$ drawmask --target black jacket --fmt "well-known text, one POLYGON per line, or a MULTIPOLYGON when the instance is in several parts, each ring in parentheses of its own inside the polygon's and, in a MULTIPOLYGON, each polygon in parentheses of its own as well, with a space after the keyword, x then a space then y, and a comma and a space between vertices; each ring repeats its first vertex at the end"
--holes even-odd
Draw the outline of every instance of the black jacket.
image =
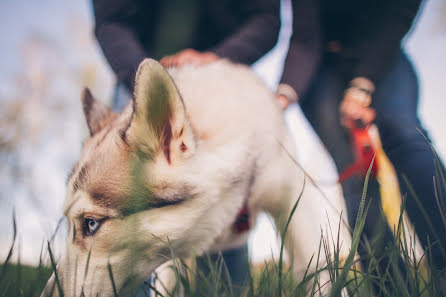
POLYGON ((329 0, 293 0, 293 32, 281 82, 291 85, 299 95, 303 96, 308 87, 310 82, 321 63, 329 64, 341 74, 347 81, 359 76, 366 77, 377 83, 400 49, 401 41, 409 30, 420 6, 420 0, 341 0, 337 1, 329 0))
POLYGON ((95 34, 103 50, 105 56, 120 81, 124 82, 129 89, 133 91, 134 77, 138 65, 145 57, 160 58, 186 48, 193 48, 200 51, 209 50, 224 58, 228 58, 232 61, 247 64, 253 63, 274 46, 277 40, 280 24, 280 0, 272 0, 164 0, 93 0, 93 5, 96 24, 95 29, 95 34), (183 13, 190 9, 189 13, 183 13))

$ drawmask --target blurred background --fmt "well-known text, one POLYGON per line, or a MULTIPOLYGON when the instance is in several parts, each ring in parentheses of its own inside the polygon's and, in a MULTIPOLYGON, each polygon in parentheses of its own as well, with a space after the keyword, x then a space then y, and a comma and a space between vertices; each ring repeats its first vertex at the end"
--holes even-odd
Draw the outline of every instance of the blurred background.
MULTIPOLYGON (((41 250, 48 240, 53 239, 58 250, 63 246, 63 230, 52 237, 62 217, 62 208, 65 192, 65 181, 69 171, 80 153, 81 142, 87 135, 87 128, 83 116, 80 101, 80 93, 83 86, 89 86, 98 99, 110 103, 115 79, 94 39, 92 13, 89 0, 1 0, 0 5, 0 225, 0 260, 5 258, 12 242, 12 218, 15 211, 19 235, 14 258, 30 264, 38 263, 41 250)), ((446 0, 427 0, 410 35, 406 38, 404 46, 413 60, 417 69, 421 88, 420 115, 440 155, 444 158, 446 154, 446 93, 446 0)), ((287 121, 296 139, 299 160, 316 180, 333 181, 337 178, 331 161, 296 106, 291 106, 286 113, 287 121)), ((284 0, 282 7, 283 26, 278 45, 254 66, 254 70, 262 77, 271 89, 275 89, 280 76, 291 30, 291 13, 289 1, 284 0)), ((277 239, 268 218, 263 216, 250 239, 251 258, 256 262, 277 253, 277 239)), ((339 194, 337 185, 324 188, 330 196, 339 194)))

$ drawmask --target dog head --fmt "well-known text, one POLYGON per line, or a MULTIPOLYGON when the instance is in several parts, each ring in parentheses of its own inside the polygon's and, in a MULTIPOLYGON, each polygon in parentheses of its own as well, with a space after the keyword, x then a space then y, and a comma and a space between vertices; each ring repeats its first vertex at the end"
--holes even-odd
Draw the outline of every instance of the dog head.
POLYGON ((224 190, 230 196, 232 188, 223 189, 213 186, 211 181, 203 182, 207 166, 206 155, 196 160, 197 141, 177 87, 167 71, 154 60, 146 59, 140 66, 137 73, 133 102, 119 115, 94 99, 88 90, 83 91, 82 102, 90 134, 83 147, 81 156, 70 175, 67 184, 67 195, 63 209, 69 226, 65 256, 58 262, 57 275, 52 276, 42 296, 58 296, 58 287, 63 291, 65 296, 115 296, 131 296, 129 292, 137 288, 154 269, 168 259, 172 249, 180 257, 192 252, 196 253, 210 245, 223 228, 223 224, 209 224, 203 221, 211 208, 215 206, 216 197, 221 196, 224 190))

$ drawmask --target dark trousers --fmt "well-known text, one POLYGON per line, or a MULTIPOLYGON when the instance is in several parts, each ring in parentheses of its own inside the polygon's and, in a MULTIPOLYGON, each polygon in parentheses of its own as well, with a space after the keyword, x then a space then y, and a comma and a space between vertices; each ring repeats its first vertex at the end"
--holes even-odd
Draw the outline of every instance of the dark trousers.
POLYGON ((224 251, 217 254, 211 254, 203 256, 197 258, 198 279, 196 296, 212 296, 216 291, 221 292, 221 287, 218 291, 218 284, 223 284, 222 288, 225 290, 229 290, 231 296, 243 296, 243 294, 248 288, 250 275, 249 268, 249 258, 247 245, 244 246, 224 251))
MULTIPOLYGON (((418 99, 418 84, 415 72, 406 55, 402 51, 395 59, 382 79, 377 83, 372 105, 377 113, 376 121, 380 134, 384 150, 394 166, 398 175, 402 194, 406 196, 406 210, 424 248, 431 246, 432 258, 435 268, 442 269, 446 268, 446 262, 441 247, 446 249, 446 224, 442 219, 437 200, 441 200, 440 204, 445 204, 446 195, 444 185, 437 187, 439 193, 435 195, 433 176, 438 176, 435 170, 434 155, 426 139, 427 133, 422 127, 417 113, 418 99), (427 214, 427 220, 403 178, 407 178, 427 214)), ((322 66, 307 94, 301 101, 301 108, 331 155, 339 171, 341 171, 354 162, 349 136, 345 128, 340 125, 339 105, 348 82, 336 68, 328 63, 322 66)), ((384 240, 375 240, 384 246, 392 235, 383 218, 381 209, 377 182, 372 180, 369 188, 368 197, 372 197, 372 203, 367 219, 364 231, 369 238, 380 238, 384 240)), ((350 224, 354 226, 363 188, 363 182, 358 176, 346 181, 342 185, 347 207, 350 224)))

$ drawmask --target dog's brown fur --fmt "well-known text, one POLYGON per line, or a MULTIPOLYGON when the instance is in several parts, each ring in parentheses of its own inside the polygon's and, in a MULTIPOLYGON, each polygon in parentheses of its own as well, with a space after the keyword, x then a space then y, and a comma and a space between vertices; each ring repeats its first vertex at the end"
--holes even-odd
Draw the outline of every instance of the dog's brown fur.
MULTIPOLYGON (((334 231, 338 225, 339 214, 328 207, 323 206, 324 201, 309 183, 303 189, 304 173, 289 159, 294 149, 279 108, 272 95, 258 78, 253 75, 248 68, 223 61, 198 68, 189 67, 166 70, 154 60, 146 60, 140 65, 137 75, 133 102, 119 115, 95 100, 88 90, 84 91, 82 102, 90 134, 83 146, 82 153, 67 183, 67 196, 64 210, 69 226, 67 250, 59 265, 58 271, 66 296, 113 296, 109 268, 113 273, 115 286, 121 296, 128 296, 150 273, 170 256, 170 248, 180 257, 231 248, 247 241, 248 232, 238 233, 232 227, 242 206, 247 205, 252 226, 259 212, 266 211, 274 217, 278 229, 282 230, 300 192, 305 192, 284 240, 294 261, 295 272, 304 271, 319 243, 321 234, 330 228, 329 217, 334 231)), ((348 254, 348 233, 343 233, 347 242, 342 245, 341 256, 348 254)), ((42 295, 50 295, 51 280, 42 295)))

